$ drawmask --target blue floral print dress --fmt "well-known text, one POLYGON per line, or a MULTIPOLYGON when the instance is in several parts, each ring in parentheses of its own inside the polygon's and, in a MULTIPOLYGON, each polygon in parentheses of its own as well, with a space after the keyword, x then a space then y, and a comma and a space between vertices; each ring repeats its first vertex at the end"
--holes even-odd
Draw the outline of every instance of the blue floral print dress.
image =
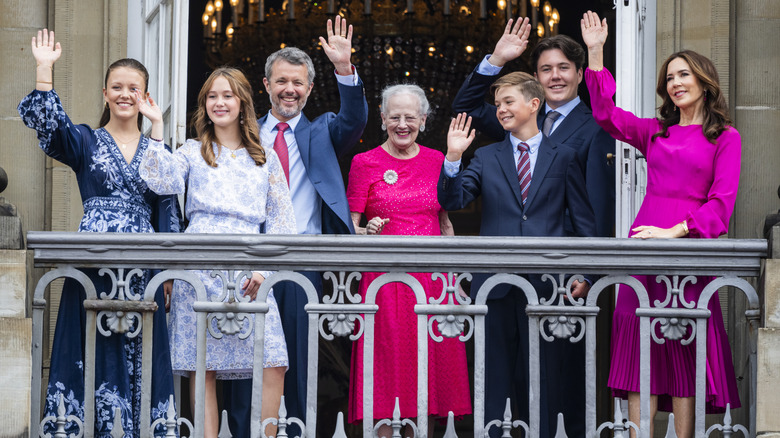
MULTIPOLYGON (((212 144, 216 160, 216 167, 209 166, 201 155, 201 142, 189 140, 172 154, 160 144, 151 144, 141 163, 140 174, 152 190, 160 194, 182 194, 186 191, 185 210, 189 223, 185 233, 217 233, 260 234, 264 223, 266 234, 296 234, 295 217, 287 183, 278 156, 270 149, 265 149, 267 161, 259 167, 245 149, 231 151, 212 144)), ((195 291, 188 282, 174 281, 169 324, 171 355, 174 373, 186 374, 196 369, 196 315, 191 306, 196 299, 195 291)), ((254 324, 253 316, 244 321, 240 334, 223 334, 219 340, 207 334, 206 369, 216 371, 217 379, 246 379, 252 377, 254 332, 244 336, 254 324)), ((263 367, 288 367, 287 350, 276 300, 272 290, 267 299, 270 309, 265 317, 263 367)), ((205 287, 210 301, 222 301, 227 299, 229 292, 223 282, 231 273, 223 271, 215 276, 210 270, 194 271, 205 287)), ((215 333, 219 332, 215 321, 210 321, 215 333)), ((266 279, 272 272, 260 271, 266 279)))
MULTIPOLYGON (((48 156, 71 167, 76 174, 84 211, 78 232, 130 232, 134 233, 179 232, 180 216, 177 199, 172 196, 159 196, 149 189, 138 174, 138 167, 145 150, 154 142, 143 136, 139 140, 134 158, 128 163, 110 134, 102 128, 95 130, 86 125, 74 125, 64 111, 57 93, 53 90, 46 92, 35 90, 23 99, 17 109, 25 125, 36 130, 40 147, 48 156)), ((115 409, 120 409, 125 437, 140 437, 141 373, 141 334, 131 338, 126 335, 113 333, 107 337, 98 333, 96 337, 95 391, 95 437, 108 438, 113 427, 115 409)), ((84 418, 84 363, 86 318, 83 304, 85 293, 79 282, 67 278, 64 283, 51 354, 51 365, 43 416, 56 415, 59 396, 63 396, 67 414, 84 418)), ((155 297, 159 309, 154 314, 151 409, 152 421, 161 417, 166 412, 173 389, 163 293, 161 287, 155 297)), ((97 294, 112 292, 112 274, 100 275, 96 269, 84 269, 96 287, 97 294)), ((139 276, 131 276, 127 294, 140 299, 153 272, 145 271, 139 276)), ((77 425, 68 423, 67 434, 77 433, 77 425)), ((53 433, 52 423, 46 423, 43 433, 53 433)), ((164 436, 163 428, 157 427, 155 436, 164 436)), ((124 269, 126 277, 131 269, 124 269)))

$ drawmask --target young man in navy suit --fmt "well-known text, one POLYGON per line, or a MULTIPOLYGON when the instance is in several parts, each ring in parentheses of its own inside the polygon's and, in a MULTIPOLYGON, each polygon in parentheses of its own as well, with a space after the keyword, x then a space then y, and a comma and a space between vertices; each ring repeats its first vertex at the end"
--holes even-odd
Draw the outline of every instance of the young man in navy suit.
MULTIPOLYGON (((448 149, 438 185, 438 199, 443 208, 449 211, 461 209, 481 195, 482 209, 480 235, 499 236, 565 236, 566 210, 578 213, 571 218, 573 236, 594 236, 596 232, 595 219, 589 202, 582 171, 575 150, 556 144, 540 132, 535 121, 545 96, 540 83, 528 73, 516 72, 501 77, 491 86, 495 94, 496 117, 507 134, 503 141, 477 149, 467 169, 461 169, 461 157, 474 138, 465 114, 461 114, 452 123, 448 139, 448 149)), ((528 421, 528 321, 525 309, 527 301, 522 291, 508 285, 500 285, 490 291, 487 302, 488 310, 486 321, 486 378, 485 422, 503 418, 506 399, 510 398, 517 413, 528 421)), ((566 418, 574 415, 573 410, 584 406, 571 407, 557 398, 557 392, 563 391, 563 396, 576 392, 575 388, 560 387, 555 381, 561 377, 549 370, 558 366, 584 367, 584 363, 573 362, 571 352, 577 350, 565 345, 541 342, 541 437, 554 436, 557 412, 563 412, 566 418)), ((542 282, 538 275, 531 275, 527 277, 534 286, 539 296, 550 297, 550 282, 542 282)), ((586 282, 574 282, 573 297, 585 297, 589 286, 586 282)), ((487 276, 475 275, 471 290, 474 297, 487 276)), ((490 431, 492 436, 499 436, 501 431, 494 427, 490 431)), ((567 429, 568 436, 585 436, 577 434, 567 429)))
MULTIPOLYGON (((355 146, 361 137, 367 121, 368 109, 362 82, 351 63, 351 41, 353 28, 338 15, 334 23, 327 21, 327 39, 319 37, 324 52, 334 66, 341 100, 338 114, 328 112, 310 121, 302 111, 312 90, 315 72, 311 58, 302 50, 292 47, 286 47, 270 55, 266 60, 264 84, 272 106, 268 114, 258 120, 262 144, 275 147, 287 175, 299 234, 350 234, 354 232, 338 160, 355 146)), ((284 394, 288 415, 305 421, 306 408, 308 353, 308 318, 304 308, 307 302, 304 290, 295 284, 284 282, 273 287, 279 308, 288 349, 289 367, 285 376, 284 394)), ((235 437, 249 436, 249 423, 251 403, 251 385, 247 380, 231 385, 231 431, 235 437)), ((322 294, 322 279, 319 272, 302 272, 314 285, 322 294)), ((295 428, 287 430, 291 436, 303 433, 295 428)))
MULTIPOLYGON (((537 117, 537 125, 542 132, 556 143, 570 147, 575 150, 584 173, 588 195, 595 214, 598 236, 613 238, 615 221, 615 174, 614 159, 609 159, 609 154, 615 154, 615 140, 597 125, 590 110, 577 94, 579 85, 582 80, 585 60, 585 51, 576 41, 565 35, 557 35, 540 40, 532 52, 531 65, 545 92, 545 102, 537 117)), ((495 116, 495 107, 485 102, 485 95, 505 64, 519 57, 526 49, 531 26, 526 18, 513 23, 512 19, 507 23, 504 33, 497 43, 492 54, 486 56, 474 71, 467 78, 453 101, 453 110, 457 113, 464 112, 473 117, 473 127, 496 141, 504 138, 506 132, 495 116)), ((567 220, 567 232, 571 234, 571 221, 567 220)))

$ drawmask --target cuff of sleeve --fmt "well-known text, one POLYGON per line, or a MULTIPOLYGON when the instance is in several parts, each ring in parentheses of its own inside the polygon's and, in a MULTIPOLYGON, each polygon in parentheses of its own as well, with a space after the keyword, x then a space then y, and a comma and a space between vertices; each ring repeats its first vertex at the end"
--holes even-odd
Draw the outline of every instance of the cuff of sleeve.
POLYGON ((337 80, 340 84, 348 86, 357 86, 359 82, 359 77, 357 73, 354 65, 351 66, 352 71, 352 75, 341 75, 334 71, 337 80))
POLYGON ((499 74, 503 67, 498 67, 493 65, 488 62, 488 60, 491 55, 487 54, 480 63, 477 69, 477 73, 487 76, 495 76, 499 74))
POLYGON ((447 177, 452 177, 456 176, 459 172, 461 164, 461 160, 454 162, 448 161, 445 157, 444 166, 444 172, 447 177))
POLYGON ((275 271, 253 271, 256 272, 264 277, 264 279, 268 279, 275 271))

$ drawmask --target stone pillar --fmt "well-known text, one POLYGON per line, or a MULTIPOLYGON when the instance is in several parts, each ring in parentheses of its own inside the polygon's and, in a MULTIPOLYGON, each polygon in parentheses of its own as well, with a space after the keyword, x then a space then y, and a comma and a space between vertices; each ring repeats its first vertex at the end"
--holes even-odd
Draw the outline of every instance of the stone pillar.
MULTIPOLYGON (((16 214, 16 208, 0 196, 0 334, 0 386, 3 390, 3 395, 0 399, 0 437, 27 437, 30 417, 32 363, 31 351, 32 335, 32 319, 26 318, 27 310, 27 253, 24 249, 21 220, 16 214)), ((6 188, 8 180, 5 171, 0 167, 0 194, 6 188)))
POLYGON ((763 327, 758 330, 757 357, 757 435, 766 438, 780 438, 780 418, 777 414, 780 403, 780 224, 773 226, 769 241, 770 245, 771 257, 766 260, 764 267, 762 288, 764 293, 763 327))

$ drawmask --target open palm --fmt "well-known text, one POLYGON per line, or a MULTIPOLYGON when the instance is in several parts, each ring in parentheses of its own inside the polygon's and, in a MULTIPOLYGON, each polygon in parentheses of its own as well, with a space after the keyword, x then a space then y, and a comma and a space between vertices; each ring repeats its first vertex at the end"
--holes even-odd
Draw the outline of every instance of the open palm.
POLYGON ((38 65, 51 66, 59 59, 62 53, 61 46, 58 42, 55 44, 53 31, 50 32, 45 29, 42 31, 38 31, 37 37, 33 35, 31 44, 32 48, 32 53, 38 65))
POLYGON ((603 47, 606 41, 608 34, 608 30, 606 20, 600 21, 598 15, 594 12, 589 11, 583 14, 583 18, 581 21, 581 28, 583 40, 585 44, 589 49, 603 47))

